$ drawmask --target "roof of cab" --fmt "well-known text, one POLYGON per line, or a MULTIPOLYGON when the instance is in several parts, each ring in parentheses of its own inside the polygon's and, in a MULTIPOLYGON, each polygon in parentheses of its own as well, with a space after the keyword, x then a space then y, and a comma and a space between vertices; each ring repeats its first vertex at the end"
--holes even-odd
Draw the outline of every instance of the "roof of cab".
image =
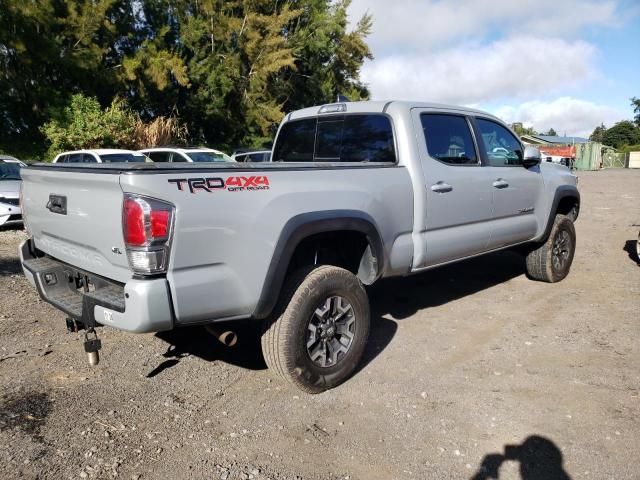
POLYGON ((479 114, 490 117, 495 118, 495 116, 483 111, 467 107, 427 102, 410 101, 402 100, 388 100, 384 101, 367 101, 345 102, 337 102, 329 104, 309 107, 289 113, 285 118, 287 121, 291 120, 320 115, 330 115, 350 113, 384 113, 391 107, 409 110, 413 108, 422 108, 439 110, 454 111, 471 114, 479 114), (338 112, 334 112, 320 113, 320 109, 329 105, 337 105, 344 103, 346 110, 338 112))

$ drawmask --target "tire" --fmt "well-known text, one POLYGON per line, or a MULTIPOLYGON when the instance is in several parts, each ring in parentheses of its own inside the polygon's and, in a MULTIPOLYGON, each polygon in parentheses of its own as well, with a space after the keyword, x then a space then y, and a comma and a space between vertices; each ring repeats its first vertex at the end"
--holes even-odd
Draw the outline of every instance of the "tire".
POLYGON ((279 375, 307 393, 319 393, 341 384, 353 374, 364 352, 370 328, 370 312, 368 298, 360 281, 350 271, 334 266, 322 266, 317 268, 299 271, 290 277, 286 283, 277 312, 283 312, 274 320, 267 320, 261 341, 263 354, 268 367, 279 375))
POLYGON ((547 241, 531 251, 526 258, 526 268, 528 276, 532 279, 552 283, 558 282, 562 280, 568 275, 574 255, 576 242, 576 236, 574 224, 570 218, 566 216, 558 214, 554 219, 554 223, 547 241))

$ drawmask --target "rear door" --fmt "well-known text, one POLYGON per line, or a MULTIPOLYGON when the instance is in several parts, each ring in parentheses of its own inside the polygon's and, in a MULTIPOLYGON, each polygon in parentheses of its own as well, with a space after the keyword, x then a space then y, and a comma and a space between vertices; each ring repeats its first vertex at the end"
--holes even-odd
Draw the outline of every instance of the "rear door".
POLYGON ((491 192, 489 184, 489 172, 482 165, 477 149, 469 119, 463 114, 437 112, 427 109, 413 109, 413 120, 417 132, 421 132, 418 141, 427 195, 426 204, 426 264, 421 266, 431 266, 483 252, 488 248, 489 230, 487 224, 491 219, 491 192))
POLYGON ((120 186, 118 173, 92 172, 90 165, 73 168, 59 167, 32 167, 22 170, 23 186, 23 207, 29 227, 37 248, 58 259, 79 268, 122 282, 127 281, 131 276, 126 256, 122 231, 122 211, 123 193, 120 186))
POLYGON ((533 239, 538 228, 535 212, 536 202, 540 197, 543 186, 542 176, 538 166, 526 169, 522 165, 523 153, 524 149, 517 137, 502 125, 490 119, 478 117, 474 121, 481 152, 491 176, 488 183, 492 192, 493 214, 490 241, 490 249, 499 248, 533 239))

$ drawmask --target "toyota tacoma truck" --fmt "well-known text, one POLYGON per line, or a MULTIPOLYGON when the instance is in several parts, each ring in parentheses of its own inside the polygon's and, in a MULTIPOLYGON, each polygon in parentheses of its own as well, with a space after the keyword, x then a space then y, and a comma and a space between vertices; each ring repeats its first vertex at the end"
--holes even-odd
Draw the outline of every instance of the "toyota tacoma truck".
MULTIPOLYGON (((576 177, 564 166, 540 162, 540 152, 525 145, 501 120, 478 110, 427 103, 369 101, 331 104, 303 109, 286 115, 279 128, 273 148, 273 163, 36 165, 23 170, 22 206, 30 238, 20 246, 23 271, 43 299, 64 312, 69 327, 94 333, 97 326, 108 326, 131 332, 156 332, 194 325, 224 326, 232 330, 234 320, 253 319, 262 331, 262 350, 268 367, 303 390, 314 394, 338 385, 353 373, 365 349, 370 326, 370 309, 365 287, 384 277, 404 276, 513 246, 524 252, 527 275, 532 279, 557 283, 569 273, 576 243, 574 224, 581 206, 576 177)), ((84 342, 89 355, 99 349, 99 340, 93 336, 84 342)))

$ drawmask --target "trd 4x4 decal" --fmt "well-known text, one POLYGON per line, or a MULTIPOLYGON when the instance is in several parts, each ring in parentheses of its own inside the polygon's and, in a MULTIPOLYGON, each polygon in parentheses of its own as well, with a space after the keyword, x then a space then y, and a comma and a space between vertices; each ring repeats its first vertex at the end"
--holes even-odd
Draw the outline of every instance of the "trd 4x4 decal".
POLYGON ((168 179, 168 182, 176 185, 179 191, 183 191, 185 183, 192 194, 200 190, 208 192, 212 192, 216 190, 227 190, 231 192, 240 191, 269 190, 269 181, 267 176, 232 176, 225 179, 219 177, 197 178, 190 178, 168 179))

